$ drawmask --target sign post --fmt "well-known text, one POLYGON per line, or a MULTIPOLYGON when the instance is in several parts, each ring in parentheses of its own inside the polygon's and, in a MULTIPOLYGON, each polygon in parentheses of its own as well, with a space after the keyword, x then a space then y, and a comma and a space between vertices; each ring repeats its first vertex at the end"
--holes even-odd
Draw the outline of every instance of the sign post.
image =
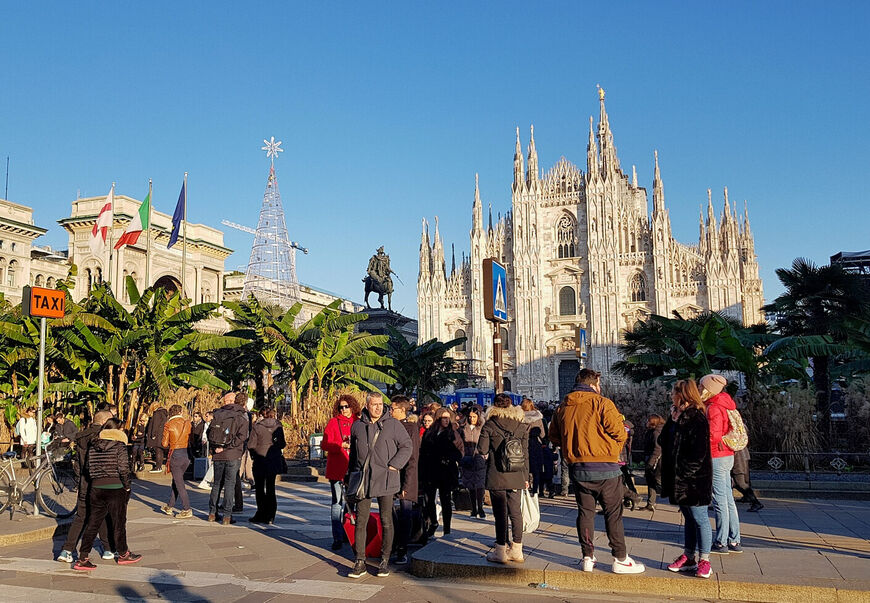
MULTIPOLYGON (((46 318, 62 318, 65 313, 65 292, 37 287, 24 286, 22 297, 22 309, 25 316, 36 317, 40 318, 40 330, 38 400, 36 451, 35 465, 38 468, 42 451, 42 434, 44 403, 45 358, 46 318)), ((39 516, 38 506, 34 501, 33 516, 39 516)))
POLYGON ((587 332, 584 328, 577 327, 576 332, 575 350, 581 368, 585 368, 586 361, 588 356, 587 349, 587 332))
POLYGON ((494 382, 494 393, 499 393, 502 388, 502 351, 503 347, 500 335, 500 324, 508 322, 507 305, 507 275, 505 267, 493 258, 483 259, 484 317, 492 323, 493 327, 494 382))

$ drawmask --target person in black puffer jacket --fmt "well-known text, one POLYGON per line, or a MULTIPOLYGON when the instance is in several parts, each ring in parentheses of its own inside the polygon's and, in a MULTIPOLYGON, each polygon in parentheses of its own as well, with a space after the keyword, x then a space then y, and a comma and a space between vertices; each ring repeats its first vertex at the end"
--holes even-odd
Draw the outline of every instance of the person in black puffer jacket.
POLYGON ((521 491, 528 488, 530 476, 528 453, 529 425, 524 422, 524 413, 520 406, 513 406, 511 399, 505 394, 498 394, 495 398, 493 405, 488 411, 478 442, 478 453, 487 457, 487 471, 486 486, 490 493, 493 514, 495 521, 496 544, 493 551, 487 554, 487 560, 499 563, 505 563, 509 561, 524 562, 522 539, 523 533, 523 522, 521 508, 521 491), (524 456, 524 464, 518 471, 502 472, 497 460, 502 452, 502 443, 512 439, 519 440, 524 456), (508 548, 508 518, 512 524, 513 544, 508 548))
POLYGON ((168 418, 168 412, 166 408, 158 407, 152 410, 152 414, 146 429, 146 448, 151 449, 154 460, 154 465, 150 473, 159 473, 163 471, 164 460, 167 452, 162 446, 163 429, 168 418))
POLYGON ((269 524, 274 521, 277 510, 277 501, 275 489, 276 475, 281 472, 283 467, 283 452, 286 442, 282 424, 276 420, 276 411, 270 407, 261 411, 261 418, 254 423, 247 445, 253 461, 252 469, 255 485, 257 512, 248 520, 253 523, 269 524))
POLYGON ((127 545, 126 534, 126 516, 132 479, 127 448, 128 438, 121 428, 121 422, 113 417, 105 422, 99 436, 92 444, 87 454, 86 469, 91 482, 91 514, 83 534, 80 548, 79 559, 73 566, 74 570, 89 571, 97 568, 88 558, 96 535, 100 525, 108 515, 111 519, 118 556, 117 563, 123 565, 135 563, 141 560, 141 556, 130 551, 127 545))
POLYGON ((423 482, 427 507, 425 511, 430 521, 429 536, 433 536, 438 526, 435 503, 436 489, 440 497, 444 536, 449 535, 451 531, 452 507, 452 493, 459 485, 459 462, 463 456, 464 446, 458 426, 453 421, 452 412, 447 408, 439 408, 435 413, 435 422, 423 435, 420 450, 420 465, 422 469, 420 476, 423 482))
POLYGON ((644 461, 645 479, 648 490, 647 505, 640 510, 654 511, 657 498, 661 493, 661 483, 662 475, 661 458, 662 452, 659 440, 665 421, 663 417, 657 414, 652 414, 649 418, 647 424, 647 430, 644 437, 644 461))

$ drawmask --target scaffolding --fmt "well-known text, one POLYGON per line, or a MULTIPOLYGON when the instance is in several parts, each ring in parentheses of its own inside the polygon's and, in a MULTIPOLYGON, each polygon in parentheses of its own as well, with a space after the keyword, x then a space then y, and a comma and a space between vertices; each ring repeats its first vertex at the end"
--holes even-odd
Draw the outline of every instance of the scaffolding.
POLYGON ((275 157, 284 150, 279 148, 282 141, 275 141, 273 136, 270 140, 264 140, 264 149, 271 160, 269 175, 265 191, 243 286, 243 300, 252 295, 263 305, 276 305, 287 308, 300 301, 300 290, 296 274, 295 257, 297 248, 307 253, 307 250, 290 241, 289 238, 275 170, 275 157))

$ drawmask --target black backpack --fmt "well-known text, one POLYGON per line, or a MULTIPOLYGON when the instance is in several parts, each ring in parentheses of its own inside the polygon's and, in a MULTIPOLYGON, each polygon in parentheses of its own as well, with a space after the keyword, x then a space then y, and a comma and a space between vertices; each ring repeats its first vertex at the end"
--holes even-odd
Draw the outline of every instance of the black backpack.
POLYGON ((525 450, 521 440, 511 433, 504 430, 499 427, 503 437, 503 441, 495 451, 495 462, 496 468, 499 472, 504 473, 518 472, 524 470, 527 450, 525 450))
POLYGON ((237 430, 235 413, 227 412, 223 412, 215 414, 207 432, 207 440, 211 449, 220 448, 226 449, 231 447, 235 438, 237 430))

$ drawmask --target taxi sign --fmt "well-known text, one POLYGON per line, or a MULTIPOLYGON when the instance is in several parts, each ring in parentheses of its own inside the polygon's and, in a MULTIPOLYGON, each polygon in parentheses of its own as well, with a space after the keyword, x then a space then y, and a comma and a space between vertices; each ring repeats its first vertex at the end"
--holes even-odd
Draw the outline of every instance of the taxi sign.
POLYGON ((23 291, 22 300, 22 307, 25 315, 42 318, 62 318, 65 314, 65 292, 57 290, 38 287, 25 286, 23 291))

